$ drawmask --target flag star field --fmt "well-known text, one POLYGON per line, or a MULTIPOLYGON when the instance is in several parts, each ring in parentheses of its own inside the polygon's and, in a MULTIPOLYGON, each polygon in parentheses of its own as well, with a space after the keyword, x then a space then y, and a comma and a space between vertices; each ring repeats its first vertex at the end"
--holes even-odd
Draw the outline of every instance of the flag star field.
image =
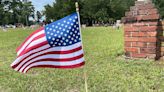
POLYGON ((79 26, 78 17, 76 13, 73 14, 62 19, 46 26, 45 29, 46 33, 46 37, 51 47, 64 46, 72 45, 73 44, 81 41, 80 36, 80 31, 79 26))
POLYGON ((24 73, 26 73, 29 69, 37 67, 50 68, 60 68, 64 69, 71 68, 77 68, 82 66, 85 64, 84 57, 84 53, 83 53, 81 37, 80 30, 80 25, 78 15, 78 13, 74 13, 72 14, 67 16, 55 22, 49 24, 44 27, 42 27, 39 29, 35 31, 27 37, 25 41, 16 49, 17 53, 17 58, 11 65, 12 68, 17 71, 24 73))

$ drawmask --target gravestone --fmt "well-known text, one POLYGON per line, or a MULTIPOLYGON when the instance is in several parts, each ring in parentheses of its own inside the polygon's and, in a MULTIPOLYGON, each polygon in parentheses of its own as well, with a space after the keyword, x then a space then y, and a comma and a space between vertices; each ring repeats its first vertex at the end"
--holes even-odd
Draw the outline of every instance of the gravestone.
POLYGON ((160 30, 162 30, 161 26, 160 25, 160 20, 159 22, 160 17, 158 11, 155 7, 151 0, 140 0, 136 1, 134 6, 130 7, 130 11, 125 13, 125 17, 122 20, 124 24, 124 36, 125 46, 124 44, 125 53, 126 57, 133 58, 146 58, 159 59, 160 55, 160 45, 161 45, 158 37, 160 37, 157 35, 160 35, 160 30))

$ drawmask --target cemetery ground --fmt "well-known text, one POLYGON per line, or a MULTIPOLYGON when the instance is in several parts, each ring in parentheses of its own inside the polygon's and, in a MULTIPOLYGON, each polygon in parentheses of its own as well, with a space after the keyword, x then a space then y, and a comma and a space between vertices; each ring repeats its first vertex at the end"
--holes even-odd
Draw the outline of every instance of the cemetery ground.
MULTIPOLYGON (((115 30, 109 27, 89 27, 82 30, 83 38, 83 42, 85 53, 85 62, 86 60, 85 68, 87 76, 88 90, 90 92, 164 92, 164 64, 163 62, 144 59, 137 60, 135 59, 125 59, 124 55, 123 42, 123 33, 122 29, 118 30, 115 30)), ((85 92, 84 79, 84 70, 83 68, 63 70, 64 69, 41 69, 43 68, 32 69, 26 74, 22 74, 17 72, 10 68, 10 64, 15 60, 16 54, 15 50, 20 44, 33 30, 27 29, 26 30, 22 29, 10 29, 6 32, 0 31, 0 92, 85 92)))

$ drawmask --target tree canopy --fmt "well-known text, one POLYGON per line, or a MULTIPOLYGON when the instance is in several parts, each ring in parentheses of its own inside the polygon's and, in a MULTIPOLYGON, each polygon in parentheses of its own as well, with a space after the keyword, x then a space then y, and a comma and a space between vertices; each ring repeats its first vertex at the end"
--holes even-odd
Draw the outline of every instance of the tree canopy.
MULTIPOLYGON (((61 18, 73 12, 75 12, 75 1, 78 1, 80 5, 80 16, 81 14, 82 23, 88 23, 88 25, 90 25, 94 22, 107 22, 114 21, 118 19, 120 19, 124 16, 126 11, 129 10, 130 6, 134 5, 134 2, 137 0, 55 0, 55 1, 52 6, 48 5, 45 6, 45 13, 44 11, 47 20, 56 20, 61 18)), ((159 10, 162 17, 163 19, 164 17, 164 0, 153 0, 156 6, 159 10)))
POLYGON ((45 6, 45 13, 47 20, 53 19, 54 20, 60 19, 61 18, 73 12, 75 12, 75 1, 78 1, 80 5, 80 14, 82 19, 82 23, 88 23, 88 25, 90 25, 94 22, 108 22, 113 21, 117 19, 119 19, 123 16, 124 16, 125 11, 131 6, 133 5, 135 0, 55 0, 55 1, 52 6, 48 5, 45 6))
MULTIPOLYGON (((124 16, 125 12, 129 10, 130 6, 134 5, 134 2, 137 0, 54 0, 54 3, 51 5, 46 5, 43 14, 45 14, 46 18, 47 21, 54 20, 54 21, 59 19, 73 12, 75 12, 75 2, 78 1, 80 5, 80 12, 82 23, 84 23, 88 25, 92 25, 94 23, 109 23, 118 19, 120 19, 124 16)), ((20 23, 24 24, 29 25, 29 17, 34 17, 34 7, 30 1, 26 2, 28 1, 25 2, 25 0, 0 0, 0 25, 7 24, 13 24, 20 23)), ((162 18, 164 18, 164 0, 152 0, 158 9, 162 18)), ((42 13, 38 11, 37 12, 37 16, 38 22, 41 17, 42 17, 42 13)))
POLYGON ((31 17, 29 16, 34 17, 34 8, 31 2, 23 2, 20 0, 0 0, 0 25, 7 24, 11 24, 20 23, 28 25, 29 17, 31 17))

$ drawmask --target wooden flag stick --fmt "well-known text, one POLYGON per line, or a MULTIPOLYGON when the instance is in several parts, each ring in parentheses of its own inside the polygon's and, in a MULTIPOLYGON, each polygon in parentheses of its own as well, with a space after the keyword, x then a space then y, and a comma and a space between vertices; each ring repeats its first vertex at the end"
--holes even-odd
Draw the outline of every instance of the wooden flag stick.
MULTIPOLYGON (((75 4, 76 8, 76 11, 78 15, 79 28, 81 37, 81 42, 83 42, 82 39, 81 24, 80 19, 79 9, 79 5, 77 1, 75 4)), ((88 92, 88 88, 87 79, 86 70, 84 66, 83 70, 84 68, 83 72, 84 70, 84 74, 85 84, 85 91, 88 92)), ((82 47, 83 49, 83 45, 82 43, 82 47)))

